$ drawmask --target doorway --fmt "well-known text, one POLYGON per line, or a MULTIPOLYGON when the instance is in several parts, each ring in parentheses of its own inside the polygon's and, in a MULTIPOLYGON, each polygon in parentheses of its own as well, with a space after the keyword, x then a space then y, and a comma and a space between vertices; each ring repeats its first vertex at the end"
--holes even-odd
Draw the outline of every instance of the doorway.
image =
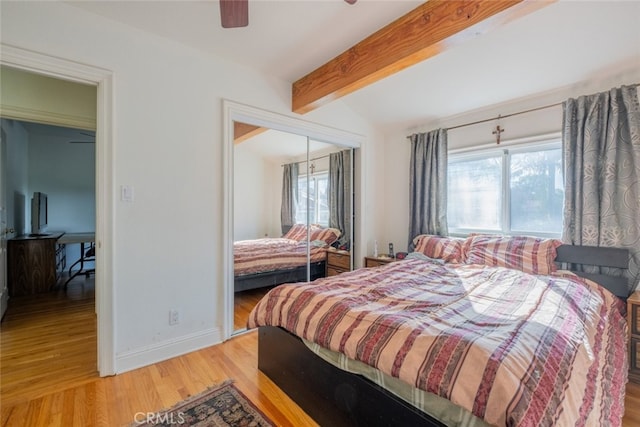
POLYGON ((95 86, 97 93, 96 112, 95 157, 96 201, 95 254, 96 261, 95 278, 95 308, 97 319, 97 365, 100 376, 115 375, 114 317, 115 307, 113 296, 113 204, 113 175, 112 141, 113 123, 112 117, 113 103, 113 73, 110 71, 10 46, 2 45, 3 53, 0 64, 11 68, 51 77, 69 82, 75 82, 95 86))
POLYGON ((1 390, 5 403, 35 396, 44 391, 97 378, 97 358, 94 261, 86 256, 85 243, 75 243, 79 236, 93 234, 95 227, 95 146, 94 131, 89 129, 77 129, 2 118, 1 123, 7 146, 5 153, 10 160, 5 188, 10 195, 8 206, 9 227, 15 229, 17 236, 8 240, 9 298, 2 322, 2 363, 3 370, 1 390), (78 258, 83 260, 82 272, 75 262, 78 258), (43 237, 28 237, 33 233, 45 234, 43 237), (55 248, 55 253, 48 248, 55 248))

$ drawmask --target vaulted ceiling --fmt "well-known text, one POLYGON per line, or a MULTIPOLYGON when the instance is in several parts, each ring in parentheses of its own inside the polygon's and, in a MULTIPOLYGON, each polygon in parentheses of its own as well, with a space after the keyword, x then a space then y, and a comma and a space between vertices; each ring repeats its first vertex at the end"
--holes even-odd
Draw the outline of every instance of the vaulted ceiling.
MULTIPOLYGON (((448 117, 481 108, 619 74, 640 74, 640 1, 583 1, 559 0, 505 22, 487 32, 473 28, 460 43, 439 51, 427 59, 351 92, 341 98, 346 104, 372 122, 384 127, 410 126, 439 117, 448 117)), ((421 1, 386 0, 360 0, 352 6, 341 0, 301 0, 293 1, 249 0, 249 27, 230 29, 221 28, 218 1, 126 1, 68 2, 78 7, 250 67, 285 80, 292 84, 393 21, 422 5, 421 1)), ((525 2, 538 7, 541 1, 525 2)))

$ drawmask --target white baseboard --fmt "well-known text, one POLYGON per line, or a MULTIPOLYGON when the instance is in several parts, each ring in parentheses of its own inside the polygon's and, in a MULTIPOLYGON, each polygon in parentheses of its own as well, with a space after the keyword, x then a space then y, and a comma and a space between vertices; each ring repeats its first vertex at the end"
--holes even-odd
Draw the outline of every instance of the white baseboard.
POLYGON ((129 351, 117 354, 115 364, 116 368, 114 372, 121 373, 159 362, 213 345, 218 344, 222 342, 222 336, 219 328, 212 328, 160 343, 129 351))

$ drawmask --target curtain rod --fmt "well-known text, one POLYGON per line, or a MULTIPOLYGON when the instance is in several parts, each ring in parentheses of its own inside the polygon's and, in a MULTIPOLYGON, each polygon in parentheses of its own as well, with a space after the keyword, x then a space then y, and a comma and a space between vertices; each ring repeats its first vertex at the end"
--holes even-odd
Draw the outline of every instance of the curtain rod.
MULTIPOLYGON (((326 155, 317 157, 315 158, 309 159, 309 161, 313 161, 318 160, 329 157, 331 153, 326 155)), ((287 164, 291 164, 304 163, 308 161, 306 160, 302 160, 300 161, 288 163, 287 164)), ((281 166, 285 166, 286 164, 281 164, 281 166)))
MULTIPOLYGON (((446 131, 451 130, 469 126, 477 124, 483 123, 514 116, 527 113, 550 108, 561 105, 565 102, 563 101, 543 106, 517 112, 505 115, 500 115, 487 119, 485 119, 445 128, 446 131)), ((640 86, 640 83, 636 83, 629 85, 625 86, 636 87, 640 86)), ((411 138, 412 134, 406 137, 411 138)))
POLYGON ((522 111, 509 114, 505 115, 499 115, 495 117, 487 119, 467 123, 446 128, 446 130, 451 130, 464 127, 496 120, 510 117, 527 113, 550 108, 557 106, 562 105, 562 101, 557 103, 551 104, 522 111))

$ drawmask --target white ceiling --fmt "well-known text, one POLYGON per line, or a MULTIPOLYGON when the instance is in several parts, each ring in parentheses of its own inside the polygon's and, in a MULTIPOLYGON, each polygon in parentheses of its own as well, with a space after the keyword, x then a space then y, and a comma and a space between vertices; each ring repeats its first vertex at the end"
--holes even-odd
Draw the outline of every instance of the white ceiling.
MULTIPOLYGON (((258 155, 276 162, 298 160, 306 158, 307 148, 307 138, 303 136, 280 131, 272 129, 269 129, 250 138, 241 143, 243 148, 251 151, 258 155)), ((309 140, 308 147, 311 159, 318 153, 337 151, 344 149, 324 142, 309 140)))
MULTIPOLYGON (((561 0, 506 25, 342 98, 345 103, 370 121, 384 127, 411 126, 438 118, 449 117, 485 107, 556 90, 581 82, 640 69, 640 1, 583 1, 561 0)), ((249 0, 249 27, 224 30, 220 25, 218 1, 92 1, 68 2, 78 7, 250 67, 291 82, 302 77, 383 26, 416 7, 421 1, 397 0, 360 0, 353 6, 341 0, 291 0, 287 1, 249 0)))

